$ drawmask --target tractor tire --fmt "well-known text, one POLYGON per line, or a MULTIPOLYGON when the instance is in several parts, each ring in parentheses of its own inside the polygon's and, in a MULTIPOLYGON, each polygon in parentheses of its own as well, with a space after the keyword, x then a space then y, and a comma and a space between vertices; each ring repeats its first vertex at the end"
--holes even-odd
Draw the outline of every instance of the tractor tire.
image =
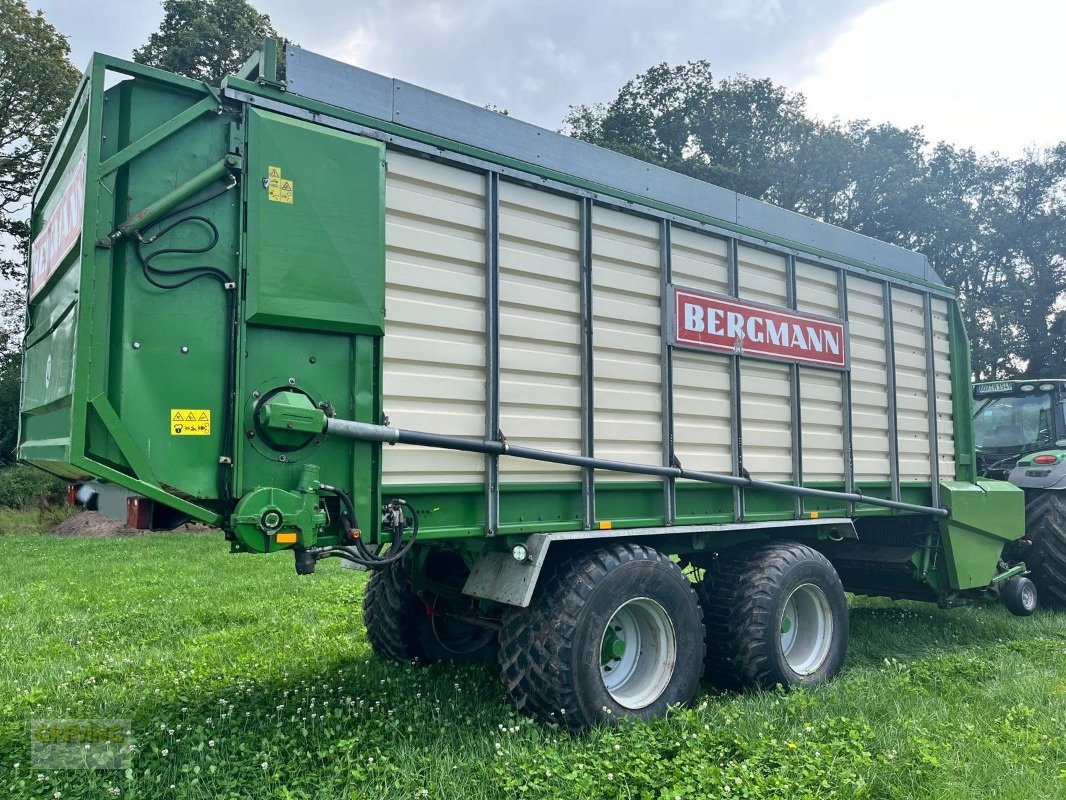
POLYGON ((429 606, 411 588, 407 578, 406 566, 402 560, 372 573, 364 597, 364 621, 368 639, 375 654, 389 660, 404 662, 417 661, 424 663, 446 662, 471 663, 489 660, 496 653, 495 634, 491 631, 448 617, 453 604, 439 598, 431 598, 435 608, 429 606))
POLYGON ((704 631, 700 606, 692 585, 676 564, 653 548, 627 543, 610 543, 579 554, 561 563, 554 573, 541 579, 542 584, 528 608, 509 607, 504 614, 499 654, 503 682, 518 710, 574 731, 624 718, 650 719, 664 715, 670 705, 691 703, 698 691, 704 655, 704 631))
POLYGON ((398 562, 372 572, 364 594, 363 615, 368 639, 375 654, 386 659, 396 661, 412 661, 420 657, 417 636, 418 597, 409 589, 404 562, 398 562))
POLYGON ((1026 535, 1033 545, 1024 555, 1024 560, 1039 594, 1041 604, 1047 608, 1066 609, 1066 491, 1035 491, 1027 494, 1026 513, 1026 535))
POLYGON ((794 542, 773 542, 756 546, 742 546, 721 553, 697 585, 707 627, 707 650, 704 678, 721 689, 741 690, 799 685, 818 685, 837 675, 844 661, 849 637, 849 621, 846 597, 837 573, 825 556, 806 545, 794 542))

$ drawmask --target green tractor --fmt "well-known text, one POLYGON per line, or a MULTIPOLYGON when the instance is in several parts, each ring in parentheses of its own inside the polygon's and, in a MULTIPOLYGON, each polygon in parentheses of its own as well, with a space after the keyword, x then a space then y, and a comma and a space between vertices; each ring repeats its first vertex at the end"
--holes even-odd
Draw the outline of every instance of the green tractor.
POLYGON ((974 432, 979 474, 984 477, 1008 480, 1026 492, 1026 534, 1015 546, 1029 568, 1043 606, 1066 609, 1066 379, 1039 379, 979 383, 974 385, 974 432))

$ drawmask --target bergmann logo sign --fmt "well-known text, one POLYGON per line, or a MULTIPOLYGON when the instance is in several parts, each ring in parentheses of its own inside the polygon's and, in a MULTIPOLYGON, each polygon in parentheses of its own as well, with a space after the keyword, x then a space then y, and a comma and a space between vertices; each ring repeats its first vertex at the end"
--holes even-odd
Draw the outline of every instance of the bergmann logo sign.
POLYGON ((674 321, 671 343, 676 346, 722 353, 742 355, 841 370, 848 369, 848 344, 846 323, 840 320, 771 307, 710 293, 671 287, 674 321))
POLYGON ((81 156, 75 167, 73 174, 68 177, 65 186, 55 190, 62 193, 60 198, 43 224, 40 232, 33 242, 31 249, 31 266, 30 295, 31 299, 41 290, 77 242, 81 234, 85 192, 85 155, 81 156))

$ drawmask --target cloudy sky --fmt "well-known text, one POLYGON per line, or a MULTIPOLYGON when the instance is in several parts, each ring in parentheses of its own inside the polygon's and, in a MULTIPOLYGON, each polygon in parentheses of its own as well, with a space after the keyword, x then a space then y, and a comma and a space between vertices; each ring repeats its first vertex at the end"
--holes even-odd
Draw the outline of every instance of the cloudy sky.
MULTIPOLYGON (((1066 93, 1062 89, 1062 40, 1066 25, 1066 3, 1056 0, 762 0, 528 0, 521 2, 498 0, 252 0, 259 9, 270 14, 278 31, 308 49, 480 104, 493 103, 530 122, 554 129, 561 126, 569 105, 610 100, 626 80, 654 63, 707 58, 719 76, 741 73, 768 78, 806 93, 811 110, 821 117, 862 118, 905 125, 923 125, 929 138, 1011 155, 1066 139, 1066 93)), ((74 63, 83 67, 93 49, 126 57, 158 26, 162 9, 153 0, 28 0, 71 40, 74 63)))

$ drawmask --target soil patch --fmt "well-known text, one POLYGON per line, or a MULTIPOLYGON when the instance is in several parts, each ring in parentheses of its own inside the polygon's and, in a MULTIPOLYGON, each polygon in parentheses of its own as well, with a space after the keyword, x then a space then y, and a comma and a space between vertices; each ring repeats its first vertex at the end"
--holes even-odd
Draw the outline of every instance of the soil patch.
MULTIPOLYGON (((84 511, 64 520, 49 530, 47 535, 66 537, 77 536, 90 537, 138 536, 153 533, 152 531, 129 528, 121 522, 91 511, 84 511)), ((209 526, 195 523, 187 523, 176 528, 175 532, 211 532, 217 530, 209 526)))

